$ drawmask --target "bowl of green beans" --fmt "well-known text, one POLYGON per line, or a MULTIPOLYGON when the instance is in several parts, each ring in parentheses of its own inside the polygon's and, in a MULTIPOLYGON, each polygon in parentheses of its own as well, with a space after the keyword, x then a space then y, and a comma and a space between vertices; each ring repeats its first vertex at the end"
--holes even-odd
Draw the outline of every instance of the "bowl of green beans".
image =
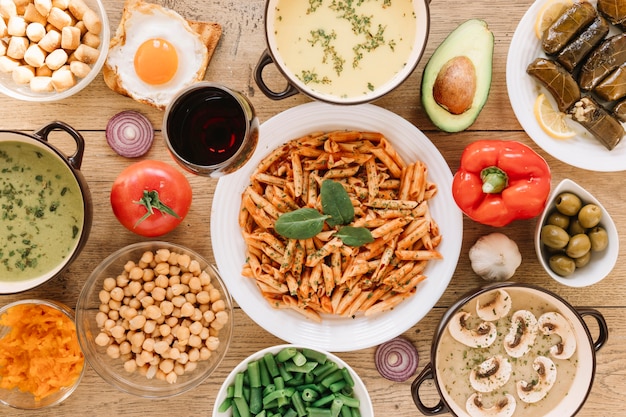
POLYGON ((301 345, 285 344, 265 348, 251 355, 234 368, 225 380, 218 393, 213 411, 212 417, 251 416, 271 416, 296 417, 300 416, 321 417, 373 417, 374 413, 371 399, 363 382, 353 369, 345 362, 334 354, 322 350, 309 348, 301 345))

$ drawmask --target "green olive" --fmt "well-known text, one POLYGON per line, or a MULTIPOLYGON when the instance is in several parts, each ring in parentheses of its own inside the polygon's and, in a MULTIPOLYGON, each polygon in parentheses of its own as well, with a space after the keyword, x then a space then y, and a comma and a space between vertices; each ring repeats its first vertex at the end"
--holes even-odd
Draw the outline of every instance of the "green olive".
POLYGON ((566 249, 566 253, 569 257, 573 258, 577 258, 582 256, 589 252, 591 248, 591 242, 589 238, 586 234, 576 234, 578 235, 571 236, 567 245, 566 249))
POLYGON ((547 218, 546 223, 557 226, 565 230, 567 230, 569 226, 570 222, 570 217, 561 213, 556 209, 555 211, 551 212, 547 218))
POLYGON ((578 213, 578 219, 582 227, 586 228, 590 228, 594 227, 599 224, 602 217, 602 212, 599 206, 592 204, 588 204, 583 206, 578 213))
POLYGON ((608 246, 608 235, 606 231, 603 227, 597 226, 588 231, 588 235, 591 243, 591 250, 595 252, 602 251, 608 246))
POLYGON ((586 266, 589 262, 591 258, 591 251, 588 251, 586 254, 580 257, 574 259, 575 264, 576 268, 580 268, 586 266))
POLYGON ((549 265, 552 271, 561 276, 565 277, 570 275, 574 272, 576 268, 574 260, 564 255, 555 255, 549 258, 549 265))
POLYGON ((551 248, 558 249, 564 248, 568 244, 569 240, 569 236, 567 232, 563 229, 557 226, 548 224, 542 227, 540 234, 540 238, 542 243, 547 246, 551 248))
POLYGON ((568 229, 568 233, 571 235, 581 234, 582 233, 586 233, 586 230, 582 226, 577 218, 572 218, 568 229))
POLYGON ((570 192, 565 192, 560 194, 559 194, 555 200, 556 207, 559 212, 568 216, 573 216, 578 213, 582 206, 582 202, 580 198, 575 194, 570 192))

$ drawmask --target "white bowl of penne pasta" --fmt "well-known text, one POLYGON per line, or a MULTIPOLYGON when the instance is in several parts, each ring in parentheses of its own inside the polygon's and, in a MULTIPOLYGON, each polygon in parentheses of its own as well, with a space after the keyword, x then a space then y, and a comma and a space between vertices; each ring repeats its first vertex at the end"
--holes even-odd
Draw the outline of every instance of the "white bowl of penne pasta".
POLYGON ((436 147, 413 125, 391 112, 370 104, 345 107, 313 102, 283 112, 262 125, 258 147, 250 162, 237 172, 219 180, 211 220, 211 233, 216 261, 232 295, 247 314, 263 328, 286 341, 336 352, 375 346, 401 334, 427 314, 445 290, 456 267, 462 238, 462 216, 451 196, 452 173, 436 147), (349 215, 341 212, 347 207, 353 209, 349 215))

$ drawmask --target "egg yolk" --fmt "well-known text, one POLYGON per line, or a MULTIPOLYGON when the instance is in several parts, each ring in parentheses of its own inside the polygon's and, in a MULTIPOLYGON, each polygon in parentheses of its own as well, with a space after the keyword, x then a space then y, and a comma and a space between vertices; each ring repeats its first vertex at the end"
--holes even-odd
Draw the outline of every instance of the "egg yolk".
POLYGON ((157 85, 165 83, 172 79, 176 72, 178 67, 178 58, 177 53, 173 45, 167 41, 159 38, 154 38, 146 41, 140 45, 136 52, 134 59, 134 65, 136 73, 141 80, 152 85, 157 85))

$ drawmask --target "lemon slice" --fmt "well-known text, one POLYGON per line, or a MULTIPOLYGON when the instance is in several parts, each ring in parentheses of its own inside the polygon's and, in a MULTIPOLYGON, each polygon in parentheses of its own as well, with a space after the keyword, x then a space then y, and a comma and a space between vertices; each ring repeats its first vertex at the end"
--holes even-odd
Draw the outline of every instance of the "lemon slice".
POLYGON ((548 0, 541 8, 538 12, 534 27, 537 38, 541 39, 545 30, 552 25, 557 18, 568 8, 573 4, 573 0, 548 0))
POLYGON ((568 139, 573 137, 576 135, 575 131, 570 128, 566 122, 566 115, 555 109, 545 95, 542 93, 537 98, 534 105, 534 114, 541 128, 550 136, 557 139, 568 139))

